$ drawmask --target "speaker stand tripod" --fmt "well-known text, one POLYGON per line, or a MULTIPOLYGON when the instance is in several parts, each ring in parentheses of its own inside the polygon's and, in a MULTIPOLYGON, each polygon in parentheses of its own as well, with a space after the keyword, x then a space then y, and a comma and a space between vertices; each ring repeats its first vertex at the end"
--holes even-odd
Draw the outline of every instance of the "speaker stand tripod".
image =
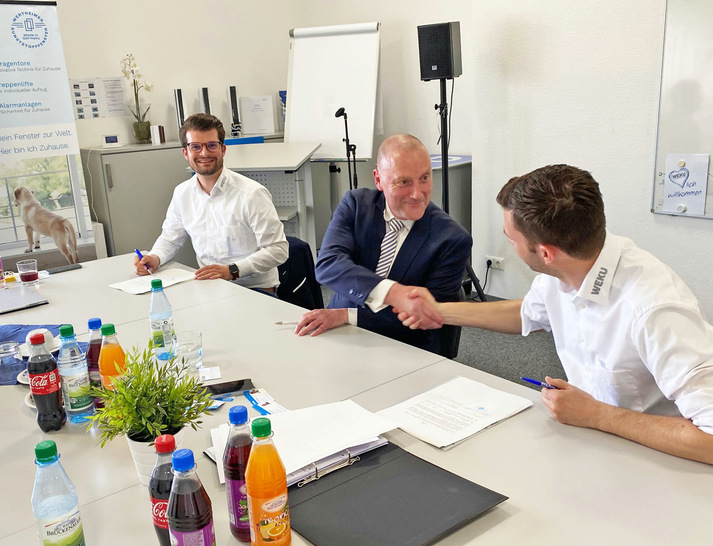
MULTIPOLYGON (((441 105, 435 105, 441 119, 441 145, 442 167, 442 206, 444 212, 449 213, 449 192, 448 169, 448 150, 449 146, 448 123, 448 108, 447 97, 446 78, 440 78, 440 89, 441 105)), ((466 263, 466 273, 471 281, 480 301, 483 302, 487 301, 484 293, 478 279, 473 270, 470 263, 466 263)))

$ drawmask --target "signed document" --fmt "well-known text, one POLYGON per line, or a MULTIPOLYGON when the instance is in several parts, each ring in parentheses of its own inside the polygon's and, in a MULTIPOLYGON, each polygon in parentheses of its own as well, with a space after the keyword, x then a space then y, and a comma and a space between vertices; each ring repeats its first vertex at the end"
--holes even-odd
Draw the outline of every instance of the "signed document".
POLYGON ((452 445, 533 405, 530 400, 492 388, 473 380, 458 376, 431 390, 391 407, 381 410, 378 414, 398 424, 399 428, 413 436, 440 448, 452 445))
POLYGON ((164 288, 185 281, 195 279, 194 271, 174 268, 164 270, 162 269, 151 275, 141 276, 137 276, 125 281, 110 284, 109 287, 121 290, 128 293, 136 295, 149 292, 151 291, 151 281, 156 278, 161 279, 164 288))

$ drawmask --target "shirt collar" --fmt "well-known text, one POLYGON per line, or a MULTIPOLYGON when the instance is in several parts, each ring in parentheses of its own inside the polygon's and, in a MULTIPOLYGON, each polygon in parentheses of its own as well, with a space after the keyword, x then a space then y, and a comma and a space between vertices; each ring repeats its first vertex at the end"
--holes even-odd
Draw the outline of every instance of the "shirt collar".
POLYGON ((195 182, 194 188, 198 192, 207 198, 217 194, 217 192, 225 193, 227 189, 229 182, 226 170, 224 167, 210 193, 211 194, 206 194, 203 190, 199 182, 197 174, 194 174, 195 182))
MULTIPOLYGON (((387 222, 394 218, 395 218, 388 205, 385 201, 384 218, 385 222, 387 222)), ((403 223, 406 230, 410 231, 415 221, 409 220, 401 220, 403 223)))
POLYGON ((609 296, 614 276, 621 256, 622 248, 621 241, 607 230, 604 245, 597 259, 585 278, 576 296, 596 303, 607 304, 609 300, 609 296))

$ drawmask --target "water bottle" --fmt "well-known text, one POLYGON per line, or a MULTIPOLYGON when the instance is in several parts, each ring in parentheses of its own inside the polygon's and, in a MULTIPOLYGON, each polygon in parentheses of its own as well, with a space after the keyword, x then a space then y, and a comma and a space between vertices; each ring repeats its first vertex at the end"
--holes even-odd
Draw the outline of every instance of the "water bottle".
POLYGON ((68 546, 85 546, 85 541, 79 509, 78 497, 74 486, 60 463, 56 445, 54 441, 46 440, 35 445, 35 460, 37 467, 36 476, 31 501, 41 544, 46 546, 60 544, 68 546))
POLYGON ((266 417, 256 418, 252 423, 253 442, 246 471, 246 486, 248 501, 249 519, 251 523, 251 545, 285 546, 291 544, 291 531, 285 468, 272 440, 271 423, 266 417))
POLYGON ((180 545, 189 544, 193 546, 213 546, 215 542, 211 502, 197 475, 193 452, 189 449, 180 449, 174 452, 172 459, 174 474, 167 510, 170 536, 172 543, 180 545))
POLYGON ((149 482, 149 491, 152 507, 153 524, 161 546, 170 546, 170 541, 167 514, 168 502, 173 481, 172 464, 172 455, 175 449, 175 438, 167 433, 156 438, 154 445, 157 456, 156 463, 149 482))
MULTIPOLYGON (((101 330, 102 322, 100 318, 90 318, 88 321, 89 337, 86 354, 90 384, 94 388, 101 388, 101 376, 99 368, 99 357, 101 349, 102 339, 101 330)), ((95 408, 103 407, 103 403, 96 397, 93 402, 95 408)))
POLYGON ((89 391, 90 383, 86 357, 79 347, 74 332, 72 325, 65 324, 60 326, 60 346, 57 360, 66 412, 71 423, 82 423, 87 421, 94 411, 93 404, 93 399, 89 391))
POLYGON ((40 428, 44 432, 60 430, 66 421, 66 414, 62 398, 61 383, 56 361, 46 348, 44 334, 37 333, 30 336, 30 355, 28 361, 27 369, 30 382, 30 389, 37 412, 37 422, 40 428))
POLYGON ((247 495, 245 481, 245 474, 252 443, 252 438, 247 424, 248 418, 247 407, 240 405, 235 405, 229 409, 230 430, 223 458, 223 464, 225 475, 225 480, 230 527, 231 532, 236 539, 243 542, 250 542, 250 525, 247 504, 247 495))
POLYGON ((170 358, 175 337, 175 333, 172 308, 164 292, 161 279, 153 279, 151 282, 151 296, 149 308, 149 314, 154 352, 157 359, 166 360, 170 358))

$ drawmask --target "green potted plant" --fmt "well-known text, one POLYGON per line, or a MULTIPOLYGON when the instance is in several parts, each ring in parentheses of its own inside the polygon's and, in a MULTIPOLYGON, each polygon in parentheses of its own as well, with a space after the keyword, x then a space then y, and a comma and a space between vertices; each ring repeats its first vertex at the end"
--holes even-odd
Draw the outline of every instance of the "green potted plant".
POLYGON ((181 444, 183 427, 189 426, 195 430, 202 422, 201 418, 212 402, 209 394, 196 377, 188 374, 186 364, 175 360, 160 361, 153 356, 151 342, 149 347, 141 353, 136 347, 126 355, 126 365, 122 374, 113 379, 114 390, 92 389, 92 395, 99 399, 103 405, 91 418, 89 427, 100 430, 100 443, 102 447, 118 436, 126 436, 141 482, 147 484, 155 461, 155 455, 152 447, 154 439, 161 434, 181 435, 177 438, 177 445, 181 444))

